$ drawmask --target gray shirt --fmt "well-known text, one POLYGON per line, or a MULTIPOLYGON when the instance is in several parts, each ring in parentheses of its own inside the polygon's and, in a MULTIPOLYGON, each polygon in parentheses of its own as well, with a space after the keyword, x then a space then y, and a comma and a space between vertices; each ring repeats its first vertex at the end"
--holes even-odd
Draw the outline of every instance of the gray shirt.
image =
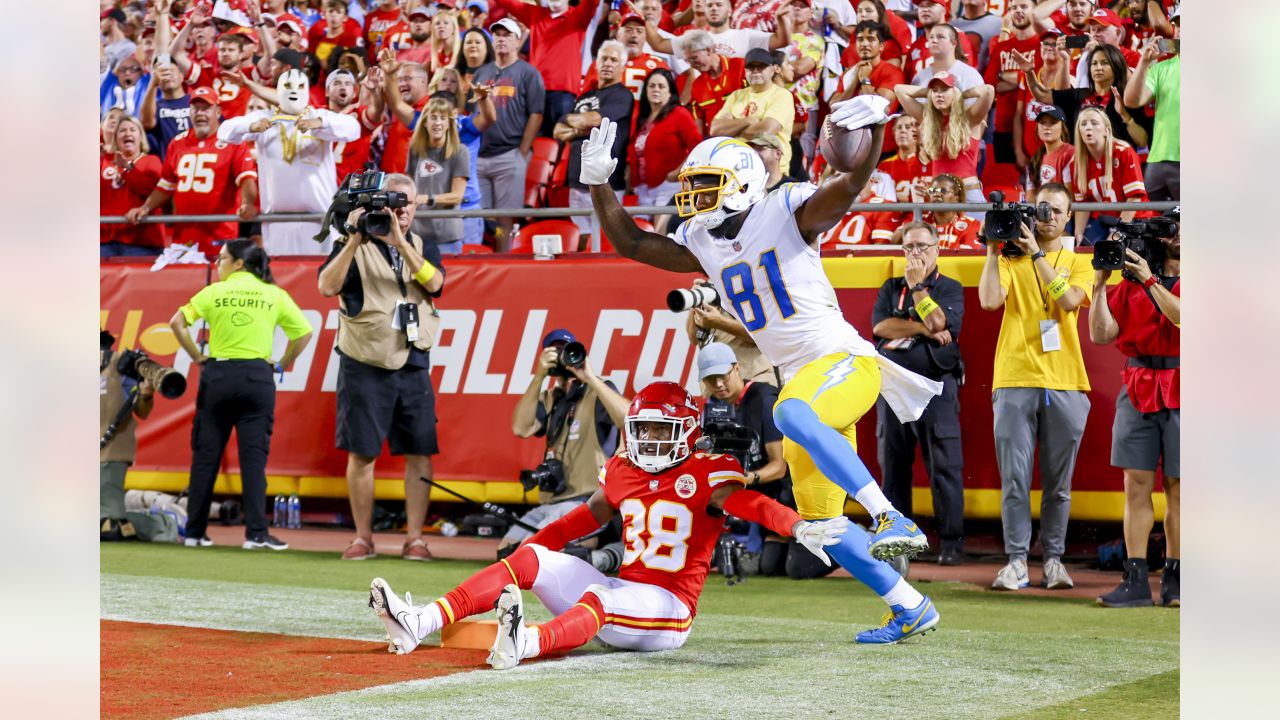
POLYGON ((978 35, 983 39, 978 56, 978 69, 984 72, 988 62, 990 45, 993 39, 999 36, 1002 28, 1002 18, 989 12, 975 19, 966 19, 962 13, 949 22, 960 33, 973 33, 978 35))
POLYGON ((545 105, 545 87, 541 74, 531 65, 521 59, 509 66, 500 69, 496 63, 488 63, 475 70, 473 84, 494 83, 494 88, 491 94, 496 110, 496 122, 482 133, 479 157, 494 157, 519 147, 530 115, 534 113, 541 113, 545 105))
MULTIPOLYGON (((453 177, 467 178, 470 174, 470 159, 468 149, 460 144, 452 157, 445 159, 443 148, 430 148, 424 157, 410 151, 408 170, 415 180, 420 207, 426 207, 427 195, 437 196, 451 191, 453 177)), ((444 243, 454 242, 464 237, 463 218, 415 218, 412 231, 423 238, 425 242, 444 243)))

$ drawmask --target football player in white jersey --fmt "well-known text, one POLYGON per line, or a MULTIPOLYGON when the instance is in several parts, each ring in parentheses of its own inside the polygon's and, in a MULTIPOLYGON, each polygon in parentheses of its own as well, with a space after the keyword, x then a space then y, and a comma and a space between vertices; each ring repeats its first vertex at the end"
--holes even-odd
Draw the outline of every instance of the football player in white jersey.
POLYGON ((767 192, 767 173, 757 153, 740 140, 714 136, 694 148, 680 170, 681 191, 676 196, 678 211, 688 221, 669 237, 639 229, 608 190, 607 180, 616 162, 609 154, 615 130, 608 121, 593 131, 583 148, 581 180, 591 188, 594 208, 610 241, 621 255, 674 272, 704 272, 720 287, 725 307, 741 321, 765 356, 782 370, 785 382, 774 410, 775 422, 784 435, 784 455, 790 467, 798 512, 806 520, 841 516, 848 492, 877 520, 873 537, 853 527, 829 553, 853 575, 883 597, 892 609, 880 628, 857 634, 858 643, 894 643, 937 624, 937 610, 882 559, 921 553, 929 544, 916 525, 895 510, 856 453, 855 424, 881 393, 905 423, 917 418, 941 386, 885 360, 844 318, 819 257, 818 236, 841 220, 871 175, 880 153, 888 101, 878 96, 864 94, 832 107, 832 121, 844 130, 866 133, 853 172, 836 174, 821 185, 789 182, 767 192))

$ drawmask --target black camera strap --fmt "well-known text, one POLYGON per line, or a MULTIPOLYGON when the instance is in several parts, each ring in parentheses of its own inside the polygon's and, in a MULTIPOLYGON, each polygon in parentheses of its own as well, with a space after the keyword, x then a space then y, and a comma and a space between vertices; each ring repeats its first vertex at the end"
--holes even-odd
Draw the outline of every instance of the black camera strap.
MULTIPOLYGON (((570 399, 570 404, 563 421, 555 429, 554 435, 548 434, 548 447, 559 444, 558 450, 552 447, 547 456, 562 460, 566 456, 570 433, 566 431, 573 423, 578 405, 581 401, 582 396, 570 399)), ((569 400, 573 394, 567 393, 561 397, 569 400)))
POLYGON ((115 437, 121 425, 126 419, 132 411, 139 393, 138 387, 136 384, 127 395, 124 403, 113 419, 100 439, 100 451, 115 437))

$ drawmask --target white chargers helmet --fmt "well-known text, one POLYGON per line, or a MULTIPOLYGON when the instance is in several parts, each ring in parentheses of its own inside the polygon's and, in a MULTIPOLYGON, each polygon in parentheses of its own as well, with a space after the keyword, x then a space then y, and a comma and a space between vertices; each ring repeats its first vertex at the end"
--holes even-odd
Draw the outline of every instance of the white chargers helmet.
POLYGON ((676 195, 675 200, 679 215, 709 230, 718 227, 730 216, 747 210, 766 196, 767 190, 768 172, 756 151, 742 140, 726 137, 712 137, 696 145, 681 167, 678 177, 682 188, 676 195), (701 182, 695 188, 693 179, 710 177, 711 183, 701 182), (714 201, 707 204, 702 200, 709 195, 714 201))

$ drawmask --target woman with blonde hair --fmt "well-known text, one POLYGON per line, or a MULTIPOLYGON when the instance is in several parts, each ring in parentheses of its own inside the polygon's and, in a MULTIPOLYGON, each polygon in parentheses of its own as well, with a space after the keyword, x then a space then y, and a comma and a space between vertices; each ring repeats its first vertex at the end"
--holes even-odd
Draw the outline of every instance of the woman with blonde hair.
MULTIPOLYGON (((1063 170, 1064 182, 1073 193, 1074 202, 1147 202, 1148 198, 1138 157, 1132 146, 1114 137, 1110 120, 1105 110, 1097 106, 1088 106, 1081 109, 1077 117, 1075 128, 1076 141, 1074 155, 1063 170)), ((1110 211, 1090 213, 1086 211, 1074 212, 1074 234, 1077 245, 1091 245, 1105 238, 1107 230, 1098 219, 1101 215, 1117 216, 1124 222, 1132 221, 1136 211, 1110 211)))
POLYGON ((460 54, 461 38, 456 11, 443 6, 437 6, 437 10, 431 21, 430 50, 430 72, 434 74, 438 70, 453 66, 460 54))
POLYGON ((454 66, 442 67, 434 72, 428 86, 428 95, 433 96, 440 92, 452 93, 456 98, 457 111, 461 114, 465 114, 466 97, 462 92, 462 75, 454 66))
POLYGON ((922 163, 927 163, 931 175, 950 174, 962 178, 968 202, 983 202, 982 186, 977 171, 982 137, 987 114, 994 99, 994 87, 984 84, 962 91, 956 85, 956 77, 945 71, 934 76, 925 87, 910 85, 897 85, 895 91, 905 113, 920 121, 920 142, 919 155, 922 163))
MULTIPOLYGON (((429 100, 419 116, 410 141, 408 172, 415 180, 418 196, 418 206, 430 209, 450 209, 458 206, 463 200, 470 171, 470 153, 460 140, 457 122, 456 102, 447 92, 429 100)), ((461 251, 464 235, 464 225, 461 218, 416 218, 412 230, 427 242, 436 242, 442 254, 456 254, 461 251)))

